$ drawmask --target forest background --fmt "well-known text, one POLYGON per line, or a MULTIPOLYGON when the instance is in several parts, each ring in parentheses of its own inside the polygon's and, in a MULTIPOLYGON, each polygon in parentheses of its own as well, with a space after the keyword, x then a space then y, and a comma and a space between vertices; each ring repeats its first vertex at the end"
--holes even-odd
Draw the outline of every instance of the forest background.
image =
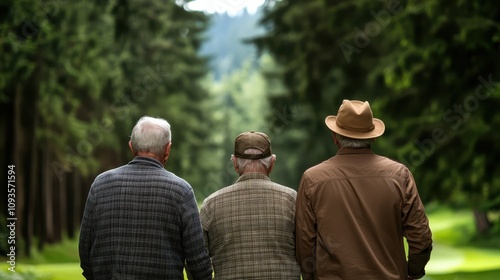
MULTIPOLYGON (((190 182, 199 201, 215 191, 234 182, 236 175, 229 160, 235 136, 244 130, 260 130, 270 135, 278 162, 271 176, 274 181, 296 189, 303 171, 335 154, 336 148, 324 123, 325 116, 335 114, 343 99, 369 100, 376 117, 385 121, 386 133, 372 145, 376 152, 406 164, 413 171, 423 203, 470 211, 475 225, 473 240, 491 240, 500 234, 500 167, 497 163, 500 138, 499 90, 500 8, 494 0, 477 1, 309 0, 266 1, 256 13, 242 12, 233 15, 198 12, 193 1, 131 1, 1 0, 0 5, 0 149, 5 183, 11 169, 15 174, 15 212, 9 212, 9 185, 0 194, 0 255, 9 254, 7 218, 16 217, 16 254, 26 256, 51 244, 76 237, 88 189, 98 173, 127 163, 131 158, 127 143, 133 125, 143 114, 167 119, 172 124, 173 144, 172 153, 166 168, 190 182)), ((242 8, 244 1, 222 1, 210 1, 212 11, 242 8)))

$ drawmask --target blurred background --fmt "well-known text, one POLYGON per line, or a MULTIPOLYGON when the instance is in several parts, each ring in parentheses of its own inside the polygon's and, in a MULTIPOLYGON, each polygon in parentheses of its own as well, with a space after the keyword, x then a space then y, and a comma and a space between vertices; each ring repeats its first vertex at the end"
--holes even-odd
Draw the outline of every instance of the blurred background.
MULTIPOLYGON (((290 0, 276 1, 214 0, 176 1, 130 0, 124 1, 0 0, 0 156, 6 182, 9 165, 15 165, 16 265, 16 279, 81 279, 77 249, 79 225, 88 190, 95 176, 104 171, 127 163, 132 157, 127 145, 133 125, 143 115, 166 118, 171 124, 173 137, 172 154, 165 168, 184 178, 191 184, 200 203, 211 193, 234 182, 236 175, 230 161, 235 135, 250 130, 263 131, 271 137, 277 160, 271 179, 296 190, 303 171, 335 154, 336 148, 324 123, 325 115, 335 115, 343 99, 369 100, 375 116, 386 123, 386 133, 372 145, 376 152, 406 164, 413 173, 430 218, 435 244, 425 279, 500 279, 500 166, 497 162, 500 152, 500 56, 500 7, 496 0, 357 0, 290 0)), ((12 279, 8 263, 7 190, 0 192, 0 279, 12 279)))

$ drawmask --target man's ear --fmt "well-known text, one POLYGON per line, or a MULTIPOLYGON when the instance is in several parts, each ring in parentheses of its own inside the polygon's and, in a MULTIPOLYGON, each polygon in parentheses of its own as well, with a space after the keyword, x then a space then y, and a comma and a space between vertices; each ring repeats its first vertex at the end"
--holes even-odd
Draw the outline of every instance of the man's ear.
POLYGON ((133 148, 133 146, 131 141, 128 142, 128 143, 130 150, 135 158, 136 154, 133 148))
POLYGON ((169 157, 171 148, 172 142, 170 142, 166 145, 165 150, 164 159, 165 163, 166 163, 169 157))
POLYGON ((239 170, 240 172, 239 167, 237 161, 234 155, 231 155, 231 159, 233 163, 236 173, 239 174, 239 170))
POLYGON ((275 163, 276 157, 276 155, 273 154, 272 156, 270 165, 268 169, 268 176, 272 171, 275 163))
POLYGON ((332 135, 334 140, 334 142, 339 148, 341 147, 339 142, 337 138, 337 134, 332 131, 332 135))

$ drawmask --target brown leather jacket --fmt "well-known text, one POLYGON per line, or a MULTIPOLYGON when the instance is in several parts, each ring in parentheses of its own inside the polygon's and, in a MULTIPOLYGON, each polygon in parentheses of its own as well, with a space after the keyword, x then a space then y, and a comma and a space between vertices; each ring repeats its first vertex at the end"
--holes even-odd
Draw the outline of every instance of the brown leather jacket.
POLYGON ((337 155, 307 170, 303 175, 297 195, 296 214, 296 255, 304 280, 315 279, 394 279, 421 278, 425 273, 424 269, 429 259, 432 248, 432 236, 427 218, 411 172, 402 164, 375 154, 369 149, 341 148, 337 155), (407 239, 409 246, 409 257, 407 261, 403 242, 403 236, 407 239))

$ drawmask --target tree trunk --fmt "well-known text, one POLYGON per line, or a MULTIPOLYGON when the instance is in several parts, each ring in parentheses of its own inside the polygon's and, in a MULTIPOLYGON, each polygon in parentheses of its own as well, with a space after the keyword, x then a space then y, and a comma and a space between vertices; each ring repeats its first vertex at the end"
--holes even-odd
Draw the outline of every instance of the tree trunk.
MULTIPOLYGON (((0 135, 3 135, 0 138, 0 153, 5 156, 0 157, 0 162, 2 167, 5 168, 10 165, 15 165, 15 145, 14 145, 16 134, 15 125, 15 91, 11 89, 7 89, 5 94, 8 101, 4 103, 0 103, 0 135)), ((0 191, 0 200, 2 203, 7 202, 7 189, 0 191)), ((7 206, 3 206, 5 207, 1 207, 0 213, 3 217, 7 218, 7 206)), ((7 176, 7 171, 2 175, 7 176)), ((3 177, 4 178, 6 183, 7 177, 3 177)), ((9 252, 2 252, 6 254, 9 252)), ((1 245, 0 248, 4 248, 1 245)))
POLYGON ((26 171, 26 167, 24 159, 26 144, 25 145, 26 139, 24 130, 25 126, 23 115, 24 98, 25 94, 23 91, 22 85, 17 84, 15 89, 14 104, 14 128, 13 159, 13 164, 15 165, 16 177, 16 200, 15 215, 17 219, 16 224, 16 235, 17 243, 23 239, 23 229, 22 231, 24 209, 25 185, 26 171))
POLYGON ((30 76, 29 83, 24 86, 19 83, 15 85, 14 108, 14 164, 16 168, 16 230, 18 242, 22 244, 24 242, 24 250, 26 255, 30 256, 30 249, 33 232, 33 223, 29 224, 32 218, 34 203, 31 203, 33 194, 31 193, 35 188, 37 184, 36 173, 37 155, 36 134, 38 94, 39 96, 40 66, 41 55, 37 55, 37 65, 30 76))
POLYGON ((473 212, 474 214, 474 218, 477 232, 480 234, 483 234, 489 231, 491 224, 489 221, 486 213, 480 210, 476 209, 475 208, 473 212))
POLYGON ((35 130, 37 126, 38 122, 38 118, 37 113, 35 108, 34 117, 35 119, 32 133, 30 150, 31 160, 29 178, 29 183, 27 197, 28 202, 26 206, 27 219, 26 228, 26 234, 25 238, 26 242, 26 248, 25 253, 29 256, 33 238, 34 234, 35 218, 38 212, 36 208, 36 201, 38 197, 37 190, 37 186, 41 184, 40 176, 38 178, 39 170, 38 166, 39 160, 39 150, 37 146, 37 142, 35 140, 35 130))
MULTIPOLYGON (((69 184, 71 184, 71 180, 67 179, 69 180, 65 180, 59 184, 59 204, 57 208, 55 209, 58 209, 59 221, 58 225, 56 228, 56 232, 57 240, 55 241, 61 241, 63 237, 64 231, 66 231, 67 227, 68 208, 67 199, 67 189, 69 188, 69 184)), ((75 172, 75 170, 72 171, 75 172)))
POLYGON ((49 149, 45 149, 44 154, 44 161, 43 184, 45 188, 43 192, 42 191, 44 213, 42 214, 44 219, 45 231, 44 237, 41 248, 44 242, 52 243, 55 239, 54 234, 54 222, 53 199, 53 179, 50 161, 49 149))
POLYGON ((73 238, 77 235, 75 230, 80 227, 80 215, 81 199, 81 180, 80 175, 77 169, 75 169, 72 178, 73 178, 71 187, 69 187, 69 194, 68 199, 69 197, 68 205, 73 205, 67 209, 69 209, 68 216, 68 234, 69 238, 73 238))
POLYGON ((36 212, 34 216, 34 235, 38 240, 37 247, 38 251, 42 251, 44 242, 45 234, 45 226, 44 211, 45 213, 44 204, 44 189, 43 184, 45 168, 44 166, 45 160, 45 150, 50 148, 47 144, 46 147, 39 151, 39 166, 37 175, 39 179, 38 182, 36 194, 36 202, 35 206, 36 212))

